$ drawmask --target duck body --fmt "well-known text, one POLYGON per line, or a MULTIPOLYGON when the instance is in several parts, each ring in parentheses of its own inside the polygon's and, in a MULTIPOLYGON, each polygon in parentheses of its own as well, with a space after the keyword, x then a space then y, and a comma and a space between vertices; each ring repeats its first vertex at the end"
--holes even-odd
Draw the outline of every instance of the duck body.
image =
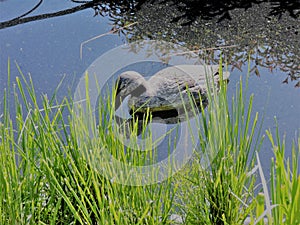
MULTIPOLYGON (((131 112, 135 112, 144 113, 148 111, 153 112, 162 112, 182 108, 184 104, 190 102, 191 94, 197 103, 204 101, 206 101, 208 89, 215 87, 218 89, 220 79, 219 72, 219 65, 178 65, 174 66, 168 67, 159 71, 147 80, 140 74, 134 71, 128 71, 121 73, 117 81, 116 94, 116 109, 121 104, 122 100, 129 95, 128 106, 131 112)), ((230 73, 224 72, 222 79, 227 80, 230 73)))

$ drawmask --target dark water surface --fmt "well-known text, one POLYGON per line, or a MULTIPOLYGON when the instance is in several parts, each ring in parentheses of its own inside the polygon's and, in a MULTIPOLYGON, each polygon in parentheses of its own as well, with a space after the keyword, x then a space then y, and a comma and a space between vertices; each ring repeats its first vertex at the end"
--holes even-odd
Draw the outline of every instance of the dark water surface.
MULTIPOLYGON (((80 44, 89 39, 100 34, 104 34, 112 29, 109 17, 94 16, 94 9, 86 9, 68 15, 41 20, 0 29, 0 104, 2 108, 2 90, 7 86, 7 70, 8 58, 11 62, 11 77, 12 83, 19 74, 15 63, 19 66, 26 77, 31 76, 38 95, 43 94, 52 95, 55 89, 63 77, 66 77, 59 92, 58 98, 62 98, 68 94, 68 89, 74 90, 80 78, 89 65, 98 57, 109 50, 126 42, 126 37, 122 35, 108 35, 86 44, 83 49, 83 58, 80 60, 80 44)), ((262 129, 263 133, 270 128, 274 134, 276 126, 274 119, 276 117, 281 135, 286 135, 287 158, 290 156, 291 143, 299 136, 300 128, 300 88, 296 88, 298 80, 289 74, 300 74, 289 69, 285 70, 280 67, 259 66, 259 75, 253 70, 250 75, 247 96, 254 94, 253 114, 258 111, 261 118, 264 114, 264 119, 262 129), (288 77, 289 83, 282 83, 288 77)), ((26 1, 8 0, 10 1, 0 1, 0 23, 18 16, 29 10, 37 1, 30 0, 26 1)), ((133 39, 139 35, 144 36, 148 32, 150 38, 155 38, 156 34, 161 38, 165 37, 167 41, 174 41, 177 32, 179 37, 184 33, 188 37, 193 35, 187 31, 180 35, 176 29, 172 31, 172 38, 168 38, 168 34, 164 34, 164 31, 169 32, 163 24, 155 26, 152 22, 141 24, 139 32, 132 36, 133 39), (150 29, 152 25, 156 31, 150 29)), ((35 15, 52 12, 77 6, 79 5, 69 1, 54 0, 43 2, 41 6, 30 15, 35 15)), ((235 68, 231 73, 228 89, 230 97, 235 94, 237 84, 241 78, 245 83, 247 71, 247 63, 243 63, 240 70, 235 68)), ((267 173, 273 155, 270 143, 266 138, 263 144, 260 154, 262 163, 267 173)), ((293 38, 299 37, 299 23, 299 19, 292 19, 293 23, 290 27, 287 23, 285 29, 293 29, 293 38)), ((282 58, 286 58, 290 55, 295 58, 299 71, 300 67, 297 63, 300 55, 289 50, 282 58)), ((140 13, 141 21, 151 15, 151 7, 145 7, 145 14, 140 13)), ((202 35, 200 39, 205 39, 205 35, 210 34, 209 32, 200 34, 193 31, 196 36, 202 35)), ((253 36, 249 35, 249 47, 253 41, 253 36)), ((220 36, 219 44, 227 38, 220 36)), ((251 60, 251 67, 255 67, 255 60, 251 60)), ((294 44, 287 41, 287 45, 291 45, 292 50, 294 44)), ((233 64, 229 63, 229 70, 233 68, 233 64)), ((180 41, 186 44, 186 40, 179 40, 180 41)), ((238 31, 233 35, 238 36, 238 31)), ((210 36, 206 39, 213 40, 210 36)), ((282 44, 278 42, 278 47, 282 44)), ((205 47, 209 47, 208 43, 205 47)), ((236 51, 244 51, 240 49, 236 51)))

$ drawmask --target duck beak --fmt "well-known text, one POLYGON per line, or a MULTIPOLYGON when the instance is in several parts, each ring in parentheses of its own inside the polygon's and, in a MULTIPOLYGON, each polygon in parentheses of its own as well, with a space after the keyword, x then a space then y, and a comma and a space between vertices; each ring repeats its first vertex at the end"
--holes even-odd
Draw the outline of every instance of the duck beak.
POLYGON ((116 81, 115 86, 115 93, 117 97, 120 93, 121 89, 121 81, 119 77, 116 81))
POLYGON ((121 82, 120 78, 118 78, 115 84, 115 110, 118 109, 122 102, 122 97, 121 93, 120 93, 122 89, 121 84, 122 86, 122 80, 121 82))

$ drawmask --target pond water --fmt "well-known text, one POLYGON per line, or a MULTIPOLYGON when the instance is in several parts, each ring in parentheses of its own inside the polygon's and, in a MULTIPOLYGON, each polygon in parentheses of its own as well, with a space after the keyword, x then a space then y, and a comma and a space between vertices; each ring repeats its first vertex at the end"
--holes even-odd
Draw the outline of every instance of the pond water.
MULTIPOLYGON (((248 23, 245 29, 250 34, 245 34, 240 25, 236 25, 234 32, 230 30, 236 20, 247 23, 234 15, 240 15, 238 8, 232 10, 231 14, 232 20, 226 19, 216 24, 213 19, 202 22, 206 26, 216 26, 200 31, 195 28, 199 21, 183 17, 173 21, 173 29, 169 29, 172 21, 166 20, 162 23, 155 24, 152 17, 159 13, 162 21, 167 13, 160 12, 157 8, 164 10, 172 10, 171 6, 166 8, 160 4, 148 6, 147 5, 140 8, 133 18, 127 16, 132 14, 126 12, 123 16, 130 21, 139 20, 138 29, 129 35, 117 34, 106 35, 84 45, 82 59, 80 55, 80 45, 87 40, 101 34, 109 32, 113 28, 111 17, 94 16, 96 10, 89 8, 65 15, 30 22, 9 27, 1 27, 0 32, 0 91, 7 86, 7 70, 8 58, 11 63, 11 79, 14 83, 15 78, 19 73, 16 65, 18 65, 27 78, 31 76, 38 95, 43 94, 52 95, 59 82, 65 77, 57 97, 61 99, 68 94, 69 89, 73 92, 84 72, 94 60, 109 50, 126 43, 128 39, 133 40, 143 37, 162 39, 168 41, 174 41, 177 37, 177 42, 185 44, 194 48, 206 48, 224 45, 233 47, 228 49, 232 50, 239 54, 245 53, 245 49, 234 49, 239 36, 248 35, 243 41, 244 46, 251 46, 256 39, 252 34, 248 23), (229 42, 224 32, 223 27, 229 28, 228 34, 233 37, 229 42), (202 41, 203 45, 193 41, 194 37, 198 37, 198 42, 202 41), (193 24, 182 25, 187 21, 193 24), (213 39, 217 36, 218 40, 213 39)), ((274 116, 277 120, 280 134, 286 136, 287 157, 289 157, 292 143, 299 135, 300 127, 300 88, 297 88, 300 68, 298 52, 293 50, 299 48, 299 42, 295 41, 299 39, 299 17, 294 18, 287 11, 283 16, 283 20, 288 20, 283 30, 292 34, 283 34, 281 30, 274 31, 278 36, 287 35, 282 38, 279 38, 275 45, 279 48, 275 55, 271 50, 266 55, 257 53, 264 51, 259 47, 255 48, 256 52, 250 66, 253 70, 250 74, 247 96, 254 94, 253 113, 259 112, 260 118, 264 116, 262 128, 262 132, 270 128, 275 133, 276 126, 274 116), (273 58, 279 59, 282 54, 281 62, 291 57, 292 61, 284 66, 280 63, 276 62, 269 67, 254 64, 261 59, 266 60, 269 54, 273 58), (286 44, 291 47, 282 51, 281 47, 285 42, 280 40, 288 37, 292 39, 292 43, 286 38, 286 44), (284 82, 287 78, 288 83, 284 82)), ((33 7, 38 2, 32 0, 24 1, 11 0, 7 1, 0 1, 0 23, 19 16, 33 7)), ((248 67, 247 62, 242 63, 238 60, 229 60, 228 67, 232 70, 228 87, 228 95, 231 96, 235 94, 237 84, 241 77, 245 84, 248 67)), ((32 16, 54 12, 78 6, 80 4, 70 1, 53 0, 44 2, 29 15, 32 16)), ((273 155, 270 143, 266 138, 260 152, 261 160, 267 176, 273 155)), ((207 54, 211 56, 206 59, 210 62, 215 62, 220 49, 216 49, 207 54)), ((268 49, 274 43, 266 41, 274 34, 265 36, 261 35, 266 42, 259 45, 268 49)), ((249 11, 245 11, 246 18, 253 16, 249 11)), ((122 10, 116 8, 115 12, 121 14, 122 10)), ((181 8, 171 11, 176 14, 176 10, 183 12, 181 8)), ((0 95, 0 107, 2 99, 3 91, 0 95)), ((273 31, 274 27, 265 28, 273 31)), ((271 25, 273 16, 269 18, 271 25)), ((118 17, 115 21, 122 20, 118 17)))

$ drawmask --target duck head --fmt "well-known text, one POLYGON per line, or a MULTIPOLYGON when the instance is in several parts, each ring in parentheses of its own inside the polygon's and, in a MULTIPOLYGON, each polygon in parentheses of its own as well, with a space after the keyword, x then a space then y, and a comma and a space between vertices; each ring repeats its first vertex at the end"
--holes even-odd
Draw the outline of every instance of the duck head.
POLYGON ((116 87, 115 109, 118 109, 124 99, 129 95, 133 97, 137 97, 144 93, 147 89, 146 85, 147 87, 146 81, 142 75, 137 72, 133 71, 127 71, 125 72, 121 73, 116 82, 115 89, 116 87))

